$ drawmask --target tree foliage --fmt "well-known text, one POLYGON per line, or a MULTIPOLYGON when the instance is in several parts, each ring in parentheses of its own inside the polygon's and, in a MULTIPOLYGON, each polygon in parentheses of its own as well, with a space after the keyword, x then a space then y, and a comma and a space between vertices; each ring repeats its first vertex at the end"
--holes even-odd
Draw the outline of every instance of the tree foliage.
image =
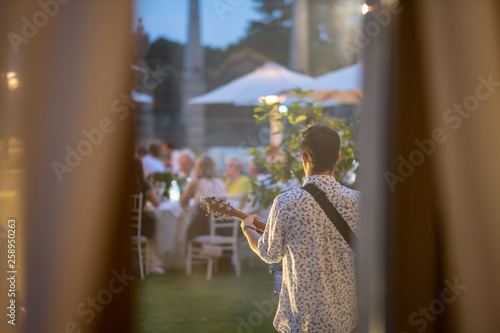
POLYGON ((283 140, 278 148, 277 155, 272 159, 268 157, 274 148, 270 146, 263 149, 253 147, 248 153, 253 156, 255 162, 266 166, 269 175, 263 180, 254 180, 252 187, 252 194, 257 202, 267 208, 271 205, 275 197, 282 192, 284 185, 293 181, 302 183, 305 176, 301 159, 301 144, 300 133, 310 126, 317 124, 329 125, 337 131, 341 139, 341 159, 335 168, 335 177, 341 184, 352 187, 356 187, 359 156, 357 133, 357 121, 348 122, 344 119, 333 120, 324 114, 322 105, 306 100, 307 93, 298 89, 294 91, 301 99, 297 102, 292 102, 286 113, 276 112, 280 102, 270 105, 263 103, 259 104, 254 110, 254 114, 257 124, 264 124, 269 122, 271 117, 280 122, 283 140))
MULTIPOLYGON (((309 27, 309 44, 310 66, 311 75, 316 76, 339 68, 349 64, 342 51, 340 45, 346 34, 346 21, 353 21, 352 15, 352 8, 358 6, 350 0, 308 0, 309 13, 308 17, 309 27)), ((269 58, 283 65, 288 65, 288 57, 290 41, 291 28, 293 24, 292 18, 293 0, 254 0, 255 8, 261 15, 261 19, 251 22, 247 32, 247 36, 237 44, 227 49, 237 48, 243 46, 250 47, 264 54, 269 58)))

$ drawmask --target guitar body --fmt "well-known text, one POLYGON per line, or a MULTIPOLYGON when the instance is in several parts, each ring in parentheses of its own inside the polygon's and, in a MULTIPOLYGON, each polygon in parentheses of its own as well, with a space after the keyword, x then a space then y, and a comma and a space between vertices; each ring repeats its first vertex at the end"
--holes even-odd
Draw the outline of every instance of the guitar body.
MULTIPOLYGON (((234 217, 242 221, 250 215, 243 212, 233 207, 228 204, 223 203, 222 200, 218 200, 214 197, 209 198, 207 197, 201 197, 201 207, 208 213, 212 213, 216 216, 229 217, 234 217)), ((253 221, 257 231, 264 232, 267 223, 257 219, 253 221)))

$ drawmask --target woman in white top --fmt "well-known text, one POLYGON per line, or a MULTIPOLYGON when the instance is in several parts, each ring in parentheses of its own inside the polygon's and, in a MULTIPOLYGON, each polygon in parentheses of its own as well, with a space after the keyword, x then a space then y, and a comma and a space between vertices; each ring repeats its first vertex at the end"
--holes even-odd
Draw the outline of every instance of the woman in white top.
MULTIPOLYGON (((195 179, 189 183, 180 200, 182 206, 186 206, 191 198, 194 198, 195 204, 199 206, 200 202, 200 197, 204 196, 222 198, 226 197, 226 187, 223 181, 217 177, 217 175, 214 161, 209 156, 203 155, 198 158, 195 163, 195 179)), ((191 222, 187 232, 187 239, 188 241, 199 235, 208 234, 209 228, 209 220, 205 212, 200 207, 197 213, 191 222)))

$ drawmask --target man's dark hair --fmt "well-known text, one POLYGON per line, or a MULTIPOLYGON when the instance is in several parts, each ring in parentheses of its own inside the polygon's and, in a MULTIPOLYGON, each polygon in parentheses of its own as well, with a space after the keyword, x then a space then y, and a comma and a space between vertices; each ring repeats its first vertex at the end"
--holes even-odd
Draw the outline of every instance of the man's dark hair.
POLYGON ((159 145, 155 144, 151 144, 149 147, 149 154, 154 157, 156 157, 160 156, 160 149, 159 145))
POLYGON ((301 142, 302 152, 305 156, 313 174, 316 174, 331 170, 335 167, 340 149, 340 138, 337 132, 329 126, 323 125, 314 125, 301 132, 301 142))
POLYGON ((165 142, 165 145, 170 149, 177 149, 177 146, 172 142, 165 142))
POLYGON ((137 147, 137 153, 141 155, 146 155, 147 153, 147 148, 145 146, 141 145, 137 147))

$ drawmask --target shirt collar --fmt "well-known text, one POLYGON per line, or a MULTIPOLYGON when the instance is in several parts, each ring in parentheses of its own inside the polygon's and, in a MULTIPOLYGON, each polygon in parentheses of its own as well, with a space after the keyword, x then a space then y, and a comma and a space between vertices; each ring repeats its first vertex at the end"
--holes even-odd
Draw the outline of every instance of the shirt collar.
POLYGON ((328 183, 332 183, 332 182, 336 183, 336 180, 334 176, 328 175, 311 175, 304 180, 303 185, 310 183, 317 185, 319 183, 327 182, 328 183))

